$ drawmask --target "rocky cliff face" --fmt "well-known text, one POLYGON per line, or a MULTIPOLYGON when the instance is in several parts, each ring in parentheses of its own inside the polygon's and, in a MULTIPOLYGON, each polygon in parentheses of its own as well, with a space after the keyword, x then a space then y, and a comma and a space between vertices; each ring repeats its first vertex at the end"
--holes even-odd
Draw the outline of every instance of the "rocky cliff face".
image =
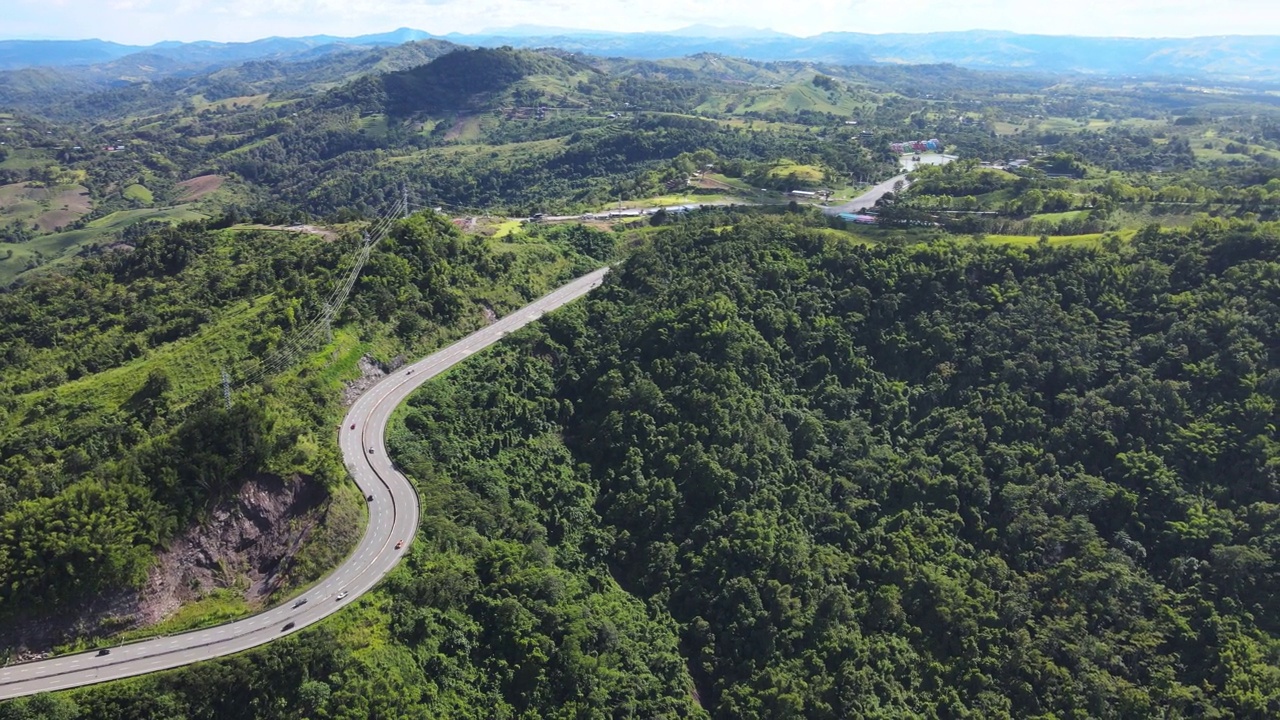
POLYGON ((73 638, 146 627, 170 617, 185 604, 198 600, 213 591, 230 587, 241 592, 252 606, 263 602, 287 580, 292 560, 324 519, 327 494, 319 483, 307 477, 282 478, 262 475, 245 483, 237 494, 217 504, 205 521, 189 528, 159 554, 146 584, 140 589, 125 591, 109 597, 105 596, 76 613, 47 617, 32 616, 0 626, 0 648, 27 660, 73 638))
POLYGON ((152 624, 164 619, 184 603, 198 598, 214 589, 242 588, 249 603, 259 603, 280 587, 286 576, 289 564, 321 519, 319 508, 327 495, 318 483, 299 476, 285 481, 270 475, 248 481, 236 496, 218 505, 205 523, 189 529, 161 554, 140 597, 141 625, 152 624))

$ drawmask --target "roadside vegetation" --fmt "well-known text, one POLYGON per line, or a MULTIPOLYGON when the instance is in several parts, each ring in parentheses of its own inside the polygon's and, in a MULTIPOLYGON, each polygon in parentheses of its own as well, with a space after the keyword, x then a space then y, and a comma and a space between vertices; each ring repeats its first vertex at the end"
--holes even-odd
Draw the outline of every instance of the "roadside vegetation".
MULTIPOLYGON (((0 614, 12 629, 139 585, 147 578, 156 550, 255 475, 308 476, 331 493, 346 479, 331 430, 340 417, 343 383, 358 376, 357 361, 367 355, 386 366, 455 338, 483 321, 483 312, 507 312, 609 256, 611 245, 582 246, 600 257, 587 257, 571 242, 525 240, 520 247, 494 251, 482 238, 460 234, 448 221, 428 213, 399 223, 374 252, 334 327, 333 341, 306 348, 306 357, 262 385, 235 388, 230 407, 224 406, 219 377, 225 368, 236 382, 317 312, 359 240, 351 235, 330 243, 302 234, 225 230, 195 221, 138 237, 131 251, 108 251, 61 273, 42 276, 0 297, 0 354, 5 360, 0 399, 0 614)), ((308 582, 329 569, 355 541, 362 513, 331 512, 334 525, 315 535, 316 547, 286 561, 284 589, 308 582)))

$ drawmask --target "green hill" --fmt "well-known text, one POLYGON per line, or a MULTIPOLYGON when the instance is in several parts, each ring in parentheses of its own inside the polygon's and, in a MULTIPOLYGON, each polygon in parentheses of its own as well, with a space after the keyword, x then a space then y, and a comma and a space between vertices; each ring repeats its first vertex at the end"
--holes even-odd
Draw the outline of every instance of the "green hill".
POLYGON ((586 65, 552 54, 500 48, 492 49, 458 50, 420 67, 384 75, 378 79, 385 94, 387 111, 397 116, 436 115, 492 109, 500 101, 526 105, 536 105, 545 101, 547 89, 560 89, 566 92, 574 81, 600 72, 586 65))

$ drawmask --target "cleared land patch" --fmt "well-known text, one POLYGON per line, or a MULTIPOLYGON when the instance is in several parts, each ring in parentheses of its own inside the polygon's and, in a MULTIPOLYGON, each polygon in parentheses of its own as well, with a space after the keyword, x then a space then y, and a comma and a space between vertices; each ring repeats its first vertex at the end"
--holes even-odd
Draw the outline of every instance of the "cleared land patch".
POLYGON ((210 101, 199 95, 192 97, 197 109, 214 108, 224 110, 243 108, 260 108, 266 105, 270 94, 260 94, 232 97, 214 101, 210 101))
POLYGON ((0 165, 0 169, 7 169, 21 171, 48 166, 51 162, 47 156, 38 150, 29 148, 13 149, 9 155, 0 165))
POLYGON ((446 141, 469 142, 478 141, 483 135, 482 116, 460 116, 446 133, 444 138, 446 141))
POLYGON ((338 232, 330 229, 308 224, 291 225, 287 226, 283 225, 244 224, 233 226, 233 229, 256 230, 262 230, 278 232, 286 232, 316 235, 328 241, 336 240, 340 236, 338 232))
POLYGON ((21 222, 33 224, 39 233, 49 233, 66 226, 88 213, 92 207, 88 190, 80 185, 68 185, 49 187, 27 182, 0 186, 0 222, 21 222))
POLYGON ((226 180, 222 175, 210 175, 198 176, 178 183, 179 187, 185 189, 181 199, 188 201, 198 200, 220 189, 226 180))
POLYGON ((822 183, 824 176, 823 168, 813 165, 800 164, 789 161, 783 161, 773 167, 769 171, 769 175, 774 178, 793 179, 798 182, 811 183, 822 183))
POLYGON ((91 242, 107 240, 127 226, 138 222, 150 220, 177 222, 202 219, 208 216, 192 210, 186 204, 162 210, 142 209, 116 212, 88 223, 84 228, 45 235, 19 245, 0 243, 0 287, 10 284, 18 275, 27 270, 28 261, 37 257, 44 263, 52 264, 72 255, 78 248, 91 242))

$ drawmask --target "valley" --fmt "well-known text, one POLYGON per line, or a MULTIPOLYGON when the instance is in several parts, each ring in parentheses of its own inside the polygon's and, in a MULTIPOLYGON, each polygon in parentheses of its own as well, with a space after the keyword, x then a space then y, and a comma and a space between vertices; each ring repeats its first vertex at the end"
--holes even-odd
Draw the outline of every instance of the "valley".
POLYGON ((0 71, 0 655, 0 718, 605 717, 1266 717, 1279 711, 1276 546, 1280 212, 1280 102, 1266 80, 1229 75, 1139 77, 1049 70, 871 63, 817 42, 807 59, 589 54, 593 41, 498 45, 396 35, 348 43, 274 38, 270 56, 236 45, 161 52, 144 67, 127 51, 93 65, 0 71))

